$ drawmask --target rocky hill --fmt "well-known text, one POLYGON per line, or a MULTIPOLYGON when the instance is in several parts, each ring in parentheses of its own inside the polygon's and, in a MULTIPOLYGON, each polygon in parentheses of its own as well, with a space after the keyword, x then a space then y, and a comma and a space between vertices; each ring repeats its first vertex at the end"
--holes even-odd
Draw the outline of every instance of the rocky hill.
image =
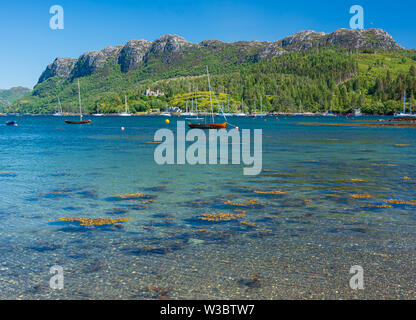
POLYGON ((178 65, 189 59, 193 59, 195 64, 204 63, 204 59, 213 54, 223 54, 222 61, 226 64, 228 60, 236 64, 261 59, 270 58, 290 52, 332 46, 354 49, 378 49, 383 50, 402 49, 385 30, 377 29, 353 30, 349 29, 341 29, 329 34, 310 31, 301 31, 296 34, 275 42, 243 41, 232 43, 226 43, 216 40, 209 40, 196 44, 188 42, 182 37, 168 34, 154 41, 138 40, 132 40, 124 45, 106 47, 100 51, 92 51, 82 54, 78 59, 64 58, 56 58, 54 62, 49 65, 39 78, 40 83, 52 77, 57 76, 64 79, 81 77, 93 74, 108 63, 118 64, 123 73, 150 66, 157 58, 163 65, 178 65))

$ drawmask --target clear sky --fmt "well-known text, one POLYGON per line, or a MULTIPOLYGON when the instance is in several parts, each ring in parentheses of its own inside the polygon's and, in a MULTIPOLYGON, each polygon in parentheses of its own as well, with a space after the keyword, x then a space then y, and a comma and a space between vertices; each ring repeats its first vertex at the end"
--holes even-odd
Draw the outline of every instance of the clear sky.
POLYGON ((351 15, 348 9, 353 5, 358 4, 364 8, 365 28, 375 27, 384 29, 391 34, 398 43, 407 48, 416 48, 416 1, 358 0, 354 1, 268 0, 128 0, 108 1, 80 0, 57 0, 51 1, 15 0, 0 2, 0 88, 7 88, 20 85, 32 88, 47 65, 57 57, 67 57, 78 58, 84 51, 100 50, 105 46, 123 44, 132 39, 140 39, 153 40, 168 33, 181 35, 191 42, 198 42, 208 39, 216 39, 228 42, 243 40, 278 40, 302 30, 310 30, 331 32, 339 28, 348 28, 351 15), (51 5, 61 5, 64 10, 64 30, 51 30, 48 22, 52 16, 49 12, 51 5))

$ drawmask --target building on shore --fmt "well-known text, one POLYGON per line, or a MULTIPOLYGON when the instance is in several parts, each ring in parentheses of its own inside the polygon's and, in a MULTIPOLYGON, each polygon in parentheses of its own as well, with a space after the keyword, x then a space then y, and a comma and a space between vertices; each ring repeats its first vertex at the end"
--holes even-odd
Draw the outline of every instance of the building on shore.
POLYGON ((158 89, 155 91, 153 91, 149 88, 147 88, 144 93, 145 96, 163 96, 164 94, 164 93, 159 91, 158 89))

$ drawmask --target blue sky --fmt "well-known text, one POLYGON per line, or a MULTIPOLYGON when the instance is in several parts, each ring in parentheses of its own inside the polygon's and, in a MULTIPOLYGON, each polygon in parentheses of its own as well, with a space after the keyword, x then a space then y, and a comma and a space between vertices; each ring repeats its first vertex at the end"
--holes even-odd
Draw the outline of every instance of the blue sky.
POLYGON ((0 3, 0 88, 7 88, 20 85, 32 88, 47 65, 57 57, 69 57, 76 58, 85 51, 100 50, 105 46, 122 44, 132 39, 140 39, 153 40, 167 33, 179 34, 193 43, 208 39, 216 39, 228 42, 243 40, 278 40, 302 30, 310 30, 331 32, 339 28, 348 28, 351 15, 348 9, 353 5, 358 4, 364 8, 365 28, 375 27, 384 29, 391 34, 398 43, 407 48, 416 48, 416 23, 415 19, 416 1, 396 1, 392 3, 385 0, 327 1, 294 0, 290 1, 250 0, 150 0, 146 1, 138 0, 101 1, 85 0, 64 0, 44 1, 14 0, 0 3), (61 5, 64 10, 64 30, 52 30, 49 26, 50 15, 49 8, 53 5, 61 5))

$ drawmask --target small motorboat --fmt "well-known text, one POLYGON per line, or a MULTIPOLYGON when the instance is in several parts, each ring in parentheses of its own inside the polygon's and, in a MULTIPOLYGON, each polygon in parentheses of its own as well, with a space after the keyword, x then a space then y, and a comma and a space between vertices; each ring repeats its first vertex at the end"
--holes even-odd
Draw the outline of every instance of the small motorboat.
POLYGON ((6 124, 8 126, 18 126, 18 125, 16 121, 7 121, 6 124))

